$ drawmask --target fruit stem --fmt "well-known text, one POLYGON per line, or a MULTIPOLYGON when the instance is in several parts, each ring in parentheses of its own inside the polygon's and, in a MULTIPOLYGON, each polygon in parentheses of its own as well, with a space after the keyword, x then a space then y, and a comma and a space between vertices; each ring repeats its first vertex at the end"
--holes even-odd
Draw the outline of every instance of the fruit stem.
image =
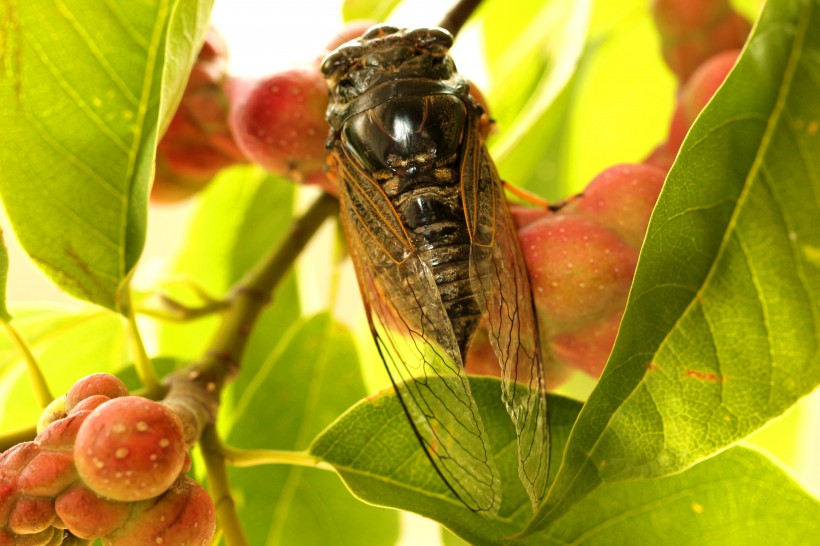
POLYGON ((153 399, 162 389, 158 377, 151 361, 147 354, 139 329, 131 300, 131 294, 129 289, 123 290, 125 301, 122 302, 121 307, 126 320, 128 336, 131 345, 136 371, 140 380, 147 390, 146 396, 153 399))
POLYGON ((460 0, 444 17, 441 21, 438 26, 447 30, 455 37, 472 14, 482 1, 480 0, 460 0))
POLYGON ((202 433, 200 445, 206 468, 209 489, 217 512, 217 517, 227 546, 250 546, 237 513, 235 501, 232 496, 227 474, 227 470, 220 440, 213 426, 206 426, 202 433))
POLYGON ((322 461, 318 458, 305 451, 296 451, 261 449, 241 449, 222 444, 221 449, 226 464, 236 467, 248 467, 272 464, 285 464, 312 467, 319 467, 322 461))
POLYGON ((54 398, 51 393, 45 378, 35 358, 27 341, 11 322, 5 321, 1 322, 12 341, 19 351, 21 356, 26 363, 28 374, 36 397, 42 408, 47 407, 54 398))
POLYGON ((13 431, 0 435, 0 453, 1 453, 18 444, 28 441, 33 440, 37 434, 36 427, 32 426, 13 431))

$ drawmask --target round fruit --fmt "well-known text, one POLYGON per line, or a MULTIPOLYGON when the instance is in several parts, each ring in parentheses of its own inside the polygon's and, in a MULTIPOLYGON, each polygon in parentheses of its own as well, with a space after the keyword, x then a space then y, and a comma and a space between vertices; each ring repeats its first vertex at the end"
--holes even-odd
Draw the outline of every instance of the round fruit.
POLYGON ((176 479, 185 461, 186 452, 181 421, 170 409, 159 403, 141 397, 129 396, 114 399, 102 404, 89 415, 79 429, 74 447, 75 463, 81 479, 95 492, 110 499, 124 501, 135 501, 153 498, 164 492, 176 479))
POLYGON ((126 503, 105 499, 89 489, 84 484, 76 484, 58 496, 55 502, 55 510, 58 516, 69 531, 79 538, 92 539, 109 534, 124 524, 130 514, 132 506, 126 503))
POLYGON ((585 189, 583 195, 569 203, 564 210, 568 212, 575 212, 589 219, 605 226, 618 235, 628 244, 636 248, 640 248, 645 235, 649 219, 665 180, 665 172, 655 166, 643 164, 623 164, 608 168, 593 179, 585 189))
POLYGON ((326 83, 318 70, 297 68, 277 73, 262 80, 229 80, 226 89, 231 103, 230 126, 237 143, 246 156, 272 173, 288 177, 300 182, 324 172, 326 151, 325 146, 328 129, 324 115, 328 104, 328 92, 326 83))
POLYGON ((572 214, 557 214, 530 224, 518 233, 531 282, 537 312, 542 333, 550 334, 584 327, 609 315, 613 309, 622 308, 631 283, 638 255, 637 249, 628 245, 612 231, 597 222, 572 214))
POLYGON ((165 544, 172 545, 205 546, 209 545, 215 531, 215 511, 212 501, 202 486, 184 475, 170 489, 157 499, 135 505, 128 523, 107 536, 102 537, 102 543, 106 546, 142 546, 148 544, 165 544))
POLYGON ((111 398, 115 398, 128 395, 128 390, 124 383, 117 377, 106 373, 95 373, 81 379, 74 384, 65 396, 65 407, 68 412, 80 401, 93 395, 103 395, 111 398))

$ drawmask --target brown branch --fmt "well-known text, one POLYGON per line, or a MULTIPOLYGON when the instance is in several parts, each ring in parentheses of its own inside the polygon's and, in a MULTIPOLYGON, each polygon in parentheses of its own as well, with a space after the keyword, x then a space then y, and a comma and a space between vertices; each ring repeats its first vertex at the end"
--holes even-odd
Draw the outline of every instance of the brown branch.
POLYGON ((324 193, 293 226, 279 248, 263 259, 237 283, 229 298, 229 305, 207 351, 200 360, 168 376, 165 381, 168 391, 163 402, 174 410, 182 420, 185 426, 186 441, 190 446, 198 439, 204 426, 214 422, 218 408, 220 394, 224 386, 237 372, 253 327, 261 311, 270 301, 272 292, 291 267, 294 261, 324 221, 338 209, 338 200, 324 193))
POLYGON ((444 17, 441 21, 438 26, 450 32, 455 37, 459 32, 469 18, 480 4, 482 0, 459 0, 444 17))

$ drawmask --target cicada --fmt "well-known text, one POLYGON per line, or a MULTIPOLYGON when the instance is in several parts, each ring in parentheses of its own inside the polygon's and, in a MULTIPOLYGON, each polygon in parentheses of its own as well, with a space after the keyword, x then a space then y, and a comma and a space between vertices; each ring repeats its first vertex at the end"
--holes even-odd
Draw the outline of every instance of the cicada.
POLYGON ((437 28, 401 29, 380 24, 327 56, 321 68, 330 88, 328 156, 329 172, 337 181, 342 220, 373 337, 408 418, 429 460, 455 495, 473 511, 496 515, 501 503, 499 475, 482 418, 471 391, 464 365, 470 341, 482 321, 488 326, 490 340, 500 365, 503 401, 514 423, 518 440, 519 476, 536 507, 545 496, 549 463, 549 435, 543 365, 530 284, 499 176, 483 142, 490 119, 469 93, 469 84, 457 71, 449 52, 453 39, 447 31, 437 28))

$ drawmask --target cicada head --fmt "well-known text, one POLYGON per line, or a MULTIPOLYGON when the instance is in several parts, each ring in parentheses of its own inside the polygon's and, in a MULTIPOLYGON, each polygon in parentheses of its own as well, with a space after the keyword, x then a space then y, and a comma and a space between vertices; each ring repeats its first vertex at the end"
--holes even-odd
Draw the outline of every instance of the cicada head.
POLYGON ((442 94, 467 94, 468 85, 457 73, 454 62, 448 53, 453 41, 452 35, 444 29, 433 28, 400 29, 387 25, 378 25, 373 27, 362 36, 341 46, 325 58, 321 69, 330 89, 330 103, 327 117, 331 127, 337 130, 348 117, 372 107, 392 96, 402 93, 402 88, 411 89, 415 93, 442 94))

